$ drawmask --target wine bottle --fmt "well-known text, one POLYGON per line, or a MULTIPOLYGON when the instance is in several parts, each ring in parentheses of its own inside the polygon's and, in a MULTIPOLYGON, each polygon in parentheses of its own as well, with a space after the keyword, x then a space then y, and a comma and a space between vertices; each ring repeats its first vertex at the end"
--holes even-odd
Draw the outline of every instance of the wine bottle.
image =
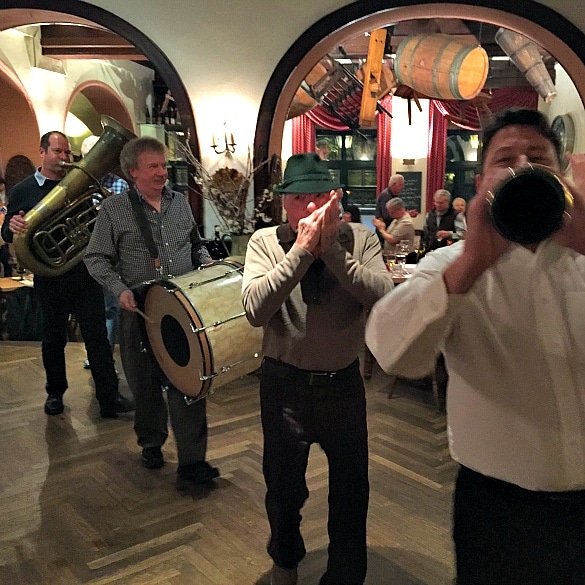
POLYGON ((417 262, 425 255, 425 251, 424 240, 423 234, 421 234, 419 238, 419 240, 417 252, 417 262))
POLYGON ((151 118, 150 111, 148 106, 146 106, 145 111, 145 122, 146 124, 150 124, 151 122, 151 118))
POLYGON ((207 246, 210 256, 215 260, 219 260, 225 258, 228 254, 222 239, 221 238, 220 226, 216 224, 215 228, 214 239, 209 242, 207 246))

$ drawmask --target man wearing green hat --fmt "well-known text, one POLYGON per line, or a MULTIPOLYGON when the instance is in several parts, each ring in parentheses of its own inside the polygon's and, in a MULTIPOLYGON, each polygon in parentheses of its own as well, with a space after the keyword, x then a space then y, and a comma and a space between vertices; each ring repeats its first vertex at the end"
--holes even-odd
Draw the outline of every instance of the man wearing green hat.
POLYGON ((267 549, 274 563, 268 574, 259 582, 274 585, 293 585, 297 583, 297 567, 306 552, 300 530, 301 510, 308 496, 305 474, 311 443, 318 443, 328 457, 329 469, 328 565, 318 585, 362 585, 367 574, 366 523, 369 492, 365 390, 359 368, 358 354, 364 349, 364 313, 393 286, 383 261, 379 241, 374 232, 362 224, 340 222, 340 185, 332 179, 325 163, 315 153, 295 154, 288 160, 283 182, 273 190, 283 195, 283 206, 289 220, 280 226, 261 229, 253 233, 248 246, 242 286, 242 300, 250 324, 264 327, 261 397, 261 412, 264 440, 263 470, 267 489, 265 503, 271 531, 267 549))

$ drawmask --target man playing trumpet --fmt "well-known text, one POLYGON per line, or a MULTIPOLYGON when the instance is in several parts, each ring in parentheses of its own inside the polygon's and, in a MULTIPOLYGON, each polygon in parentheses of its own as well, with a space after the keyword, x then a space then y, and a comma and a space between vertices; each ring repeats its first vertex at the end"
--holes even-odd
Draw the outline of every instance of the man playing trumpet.
POLYGON ((366 330, 366 342, 384 370, 419 379, 431 370, 440 351, 444 354, 449 375, 447 406, 451 454, 461 464, 455 486, 453 523, 458 585, 519 585, 565 585, 582 583, 585 572, 585 325, 585 165, 582 155, 572 157, 573 181, 570 185, 574 202, 560 228, 544 241, 520 244, 505 239, 494 227, 488 200, 506 177, 535 163, 560 174, 562 154, 559 141, 542 114, 532 110, 511 110, 496 116, 483 133, 483 172, 476 177, 477 194, 469 205, 467 239, 425 256, 412 278, 379 301, 373 308, 366 330), (387 344, 387 330, 400 331, 401 343, 387 344))

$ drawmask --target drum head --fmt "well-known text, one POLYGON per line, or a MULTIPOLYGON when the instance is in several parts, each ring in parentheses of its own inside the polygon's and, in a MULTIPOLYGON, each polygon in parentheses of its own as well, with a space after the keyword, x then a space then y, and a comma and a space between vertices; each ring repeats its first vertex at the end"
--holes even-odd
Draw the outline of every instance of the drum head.
POLYGON ((152 285, 146 293, 145 304, 145 312, 153 321, 146 321, 146 330, 151 349, 159 365, 173 386, 188 396, 198 397, 207 393, 212 380, 203 380, 199 378, 211 375, 213 358, 205 331, 194 335, 195 330, 202 327, 202 321, 199 315, 182 291, 167 281, 161 281, 152 285))

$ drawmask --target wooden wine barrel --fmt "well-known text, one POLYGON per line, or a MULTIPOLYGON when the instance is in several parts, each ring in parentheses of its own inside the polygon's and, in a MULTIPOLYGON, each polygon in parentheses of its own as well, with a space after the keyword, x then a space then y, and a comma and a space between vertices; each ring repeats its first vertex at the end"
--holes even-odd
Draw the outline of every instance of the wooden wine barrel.
POLYGON ((411 35, 398 46, 394 63, 394 73, 400 83, 408 86, 420 93, 433 98, 443 99, 468 100, 478 95, 485 83, 489 68, 489 59, 484 49, 480 46, 464 42, 453 36, 443 34, 411 35))

